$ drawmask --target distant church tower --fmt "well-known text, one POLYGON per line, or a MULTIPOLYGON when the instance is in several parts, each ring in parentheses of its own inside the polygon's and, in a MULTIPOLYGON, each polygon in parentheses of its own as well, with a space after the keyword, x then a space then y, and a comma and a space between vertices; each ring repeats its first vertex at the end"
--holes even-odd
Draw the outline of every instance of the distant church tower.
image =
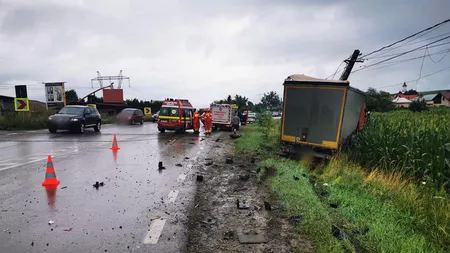
POLYGON ((407 86, 405 81, 404 84, 402 86, 402 93, 405 93, 407 90, 407 86))

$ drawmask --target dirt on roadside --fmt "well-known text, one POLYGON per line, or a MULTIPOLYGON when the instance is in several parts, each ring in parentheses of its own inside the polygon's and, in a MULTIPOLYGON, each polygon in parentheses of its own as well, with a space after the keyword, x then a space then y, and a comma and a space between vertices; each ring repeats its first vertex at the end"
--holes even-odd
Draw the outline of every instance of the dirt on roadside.
POLYGON ((280 205, 271 195, 267 180, 260 180, 261 177, 257 162, 253 157, 233 157, 234 141, 225 133, 215 135, 207 140, 212 144, 209 154, 203 155, 196 166, 198 174, 197 189, 195 199, 188 216, 188 238, 186 251, 194 253, 209 252, 301 252, 314 252, 313 247, 309 241, 292 232, 293 228, 289 217, 284 216, 280 205), (250 240, 241 244, 240 240, 250 240))

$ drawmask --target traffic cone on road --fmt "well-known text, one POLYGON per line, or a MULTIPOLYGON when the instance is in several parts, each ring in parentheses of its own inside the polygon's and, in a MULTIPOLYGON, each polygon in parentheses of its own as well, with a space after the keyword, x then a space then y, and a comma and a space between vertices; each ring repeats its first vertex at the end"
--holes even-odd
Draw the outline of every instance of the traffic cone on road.
POLYGON ((118 146, 117 140, 116 138, 116 134, 114 134, 114 136, 112 146, 110 149, 114 151, 116 151, 120 149, 118 146))
POLYGON ((59 185, 60 181, 56 178, 55 170, 54 169, 51 155, 49 155, 48 158, 46 171, 45 178, 42 184, 42 186, 55 186, 59 185))

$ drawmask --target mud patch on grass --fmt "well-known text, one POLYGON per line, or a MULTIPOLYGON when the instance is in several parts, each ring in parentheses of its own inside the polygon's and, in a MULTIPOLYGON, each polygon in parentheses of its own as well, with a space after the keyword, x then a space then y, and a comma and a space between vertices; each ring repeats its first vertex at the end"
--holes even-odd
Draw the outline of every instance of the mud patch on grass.
POLYGON ((261 171, 255 161, 247 157, 234 157, 232 151, 233 139, 222 138, 221 147, 212 150, 207 156, 214 161, 214 166, 207 166, 204 181, 198 184, 194 203, 189 214, 189 231, 187 247, 187 252, 247 252, 313 252, 313 248, 308 240, 300 238, 297 234, 293 233, 289 218, 284 216, 281 206, 274 197, 270 194, 267 179, 276 173, 276 168, 261 171), (270 203, 278 208, 272 210, 266 210, 264 202, 270 203), (225 163, 228 156, 233 158, 233 163, 225 163), (238 200, 241 205, 236 205, 238 200), (262 173, 262 177, 257 175, 262 173))

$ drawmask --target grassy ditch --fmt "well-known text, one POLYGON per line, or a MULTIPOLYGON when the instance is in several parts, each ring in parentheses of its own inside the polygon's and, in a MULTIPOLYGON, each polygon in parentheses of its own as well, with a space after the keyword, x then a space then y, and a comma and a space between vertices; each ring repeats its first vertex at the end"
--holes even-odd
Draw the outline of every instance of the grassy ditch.
POLYGON ((308 236, 318 252, 448 252, 450 248, 450 198, 443 190, 437 191, 428 184, 406 179, 399 171, 375 170, 368 172, 359 165, 348 160, 345 154, 336 157, 327 164, 323 164, 313 170, 309 169, 306 163, 278 158, 279 123, 273 122, 268 125, 260 124, 251 125, 242 129, 243 138, 237 139, 235 149, 236 155, 253 156, 259 157, 262 170, 275 170, 274 176, 269 178, 272 191, 281 201, 288 217, 301 214, 303 221, 294 227, 294 232, 308 236))

